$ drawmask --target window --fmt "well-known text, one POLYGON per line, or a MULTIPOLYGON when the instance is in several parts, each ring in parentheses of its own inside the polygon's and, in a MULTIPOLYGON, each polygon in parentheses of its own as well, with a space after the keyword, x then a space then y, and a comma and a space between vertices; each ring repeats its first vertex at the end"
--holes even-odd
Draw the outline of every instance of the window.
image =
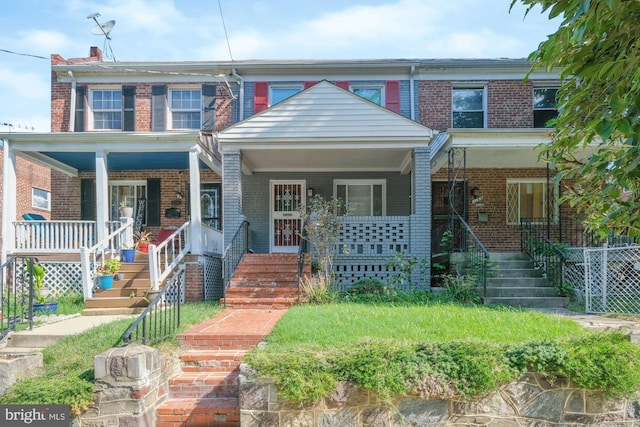
POLYGON ((550 207, 551 222, 555 224, 558 218, 557 205, 557 188, 553 188, 549 195, 547 191, 547 181, 544 179, 520 179, 520 180, 507 180, 507 223, 511 225, 519 225, 522 218, 527 218, 540 223, 546 222, 548 213, 547 207, 550 207))
POLYGON ((201 217, 202 223, 218 230, 222 230, 221 217, 221 184, 217 183, 202 183, 200 188, 201 208, 201 217))
POLYGON ((302 91, 303 87, 300 85, 275 85, 270 87, 270 94, 269 98, 270 100, 269 105, 271 106, 276 104, 302 91))
POLYGON ((351 86, 351 91, 355 94, 372 102, 378 105, 384 106, 384 92, 382 86, 357 86, 353 85, 355 86, 351 86))
POLYGON ((452 92, 452 128, 484 128, 486 120, 485 113, 485 88, 454 88, 452 92))
POLYGON ((50 192, 45 190, 33 187, 32 190, 32 207, 39 209, 50 210, 50 192))
POLYGON ((386 180, 334 180, 334 196, 344 201, 346 212, 342 213, 351 216, 386 216, 386 180))
POLYGON ((92 90, 91 93, 92 98, 91 103, 93 115, 93 128, 97 130, 122 130, 122 112, 123 108, 122 101, 122 90, 108 89, 110 90, 92 90))
POLYGON ((558 113, 556 106, 556 99, 558 88, 533 88, 533 102, 534 128, 540 128, 551 127, 547 125, 548 121, 557 117, 558 113))
POLYGON ((170 107, 172 129, 201 129, 202 98, 200 89, 172 89, 170 92, 170 99, 169 103, 170 107))
MULTIPOLYGON (((120 216, 119 213, 119 207, 123 204, 125 206, 134 208, 134 222, 138 213, 136 211, 139 199, 146 199, 146 181, 111 181, 109 186, 110 194, 110 220, 118 220, 120 216)), ((143 222, 147 222, 143 217, 143 222)))

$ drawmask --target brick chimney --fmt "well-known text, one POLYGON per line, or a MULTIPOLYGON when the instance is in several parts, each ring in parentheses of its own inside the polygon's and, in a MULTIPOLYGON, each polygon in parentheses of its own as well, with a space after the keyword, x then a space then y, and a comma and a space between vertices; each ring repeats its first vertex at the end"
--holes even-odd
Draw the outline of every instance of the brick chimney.
POLYGON ((100 48, 96 47, 97 46, 94 46, 90 47, 90 55, 89 55, 92 59, 95 58, 99 62, 103 62, 103 54, 100 48))

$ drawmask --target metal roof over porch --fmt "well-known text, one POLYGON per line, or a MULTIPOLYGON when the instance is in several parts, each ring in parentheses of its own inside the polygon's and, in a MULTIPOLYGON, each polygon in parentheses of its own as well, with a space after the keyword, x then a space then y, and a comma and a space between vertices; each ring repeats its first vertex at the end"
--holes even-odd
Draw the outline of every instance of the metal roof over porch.
POLYGON ((220 132, 217 137, 221 150, 238 148, 242 151, 245 173, 275 171, 339 171, 343 170, 394 171, 406 171, 411 162, 411 154, 414 147, 427 145, 432 139, 435 131, 358 96, 327 81, 321 81, 313 86, 259 113, 220 132))

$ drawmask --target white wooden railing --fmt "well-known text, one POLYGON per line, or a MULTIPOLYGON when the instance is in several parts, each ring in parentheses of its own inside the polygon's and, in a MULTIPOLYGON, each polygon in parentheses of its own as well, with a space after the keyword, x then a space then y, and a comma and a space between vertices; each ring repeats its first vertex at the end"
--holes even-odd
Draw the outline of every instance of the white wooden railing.
MULTIPOLYGON (((82 247, 90 247, 96 244, 96 221, 70 221, 30 220, 28 221, 14 221, 15 243, 15 250, 23 253, 72 252, 79 252, 82 247)), ((110 233, 121 225, 119 221, 109 221, 107 224, 108 232, 110 233)))
POLYGON ((223 254, 223 244, 224 240, 223 233, 216 229, 205 224, 202 224, 202 245, 203 251, 216 254, 223 254))
POLYGON ((151 243, 149 246, 149 256, 150 278, 151 285, 153 290, 158 290, 160 285, 174 270, 180 263, 190 250, 190 244, 188 240, 188 234, 190 222, 186 222, 182 226, 178 228, 166 239, 156 245, 151 243))

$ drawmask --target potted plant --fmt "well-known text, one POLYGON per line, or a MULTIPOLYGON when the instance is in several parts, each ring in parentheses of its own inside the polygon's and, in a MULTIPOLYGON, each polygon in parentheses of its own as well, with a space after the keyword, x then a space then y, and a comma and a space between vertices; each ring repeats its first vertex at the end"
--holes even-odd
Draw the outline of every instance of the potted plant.
POLYGON ((144 253, 148 253, 148 247, 150 239, 150 233, 146 231, 142 230, 137 232, 134 235, 134 239, 136 243, 136 249, 144 253))
POLYGON ((135 249, 133 246, 126 244, 122 244, 121 249, 121 258, 122 262, 129 263, 133 263, 135 259, 135 249))
POLYGON ((45 314, 55 314, 57 311, 58 302, 49 299, 49 289, 44 284, 44 277, 46 273, 46 269, 40 264, 32 261, 29 257, 26 261, 27 267, 27 271, 32 274, 34 281, 34 289, 36 302, 33 305, 33 309, 34 313, 45 314))
POLYGON ((121 217, 133 218, 133 207, 127 206, 126 201, 124 201, 124 200, 120 202, 119 213, 121 217))
POLYGON ((120 261, 116 258, 106 259, 101 265, 98 266, 96 270, 98 278, 98 285, 100 289, 111 289, 113 285, 114 274, 120 270, 121 266, 120 261))

